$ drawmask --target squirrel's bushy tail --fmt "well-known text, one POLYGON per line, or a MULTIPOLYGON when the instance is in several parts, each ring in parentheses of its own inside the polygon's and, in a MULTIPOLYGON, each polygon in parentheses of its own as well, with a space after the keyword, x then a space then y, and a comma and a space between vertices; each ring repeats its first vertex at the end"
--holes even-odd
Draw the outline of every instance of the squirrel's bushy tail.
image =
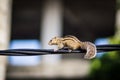
POLYGON ((83 44, 81 48, 86 50, 86 53, 84 57, 86 59, 91 59, 95 57, 97 52, 96 47, 93 43, 89 42, 83 42, 83 44))

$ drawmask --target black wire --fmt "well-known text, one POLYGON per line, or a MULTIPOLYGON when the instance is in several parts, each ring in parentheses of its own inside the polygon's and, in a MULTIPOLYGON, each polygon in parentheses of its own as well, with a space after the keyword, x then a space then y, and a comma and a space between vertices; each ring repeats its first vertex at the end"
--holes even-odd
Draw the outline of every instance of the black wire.
POLYGON ((119 51, 120 49, 120 45, 116 44, 112 45, 113 44, 109 45, 97 45, 96 48, 97 46, 97 51, 100 52, 115 51, 119 51))
MULTIPOLYGON (((72 51, 73 52, 69 52, 69 50, 65 49, 60 49, 62 50, 55 51, 52 49, 10 49, 8 50, 0 50, 0 55, 16 56, 27 56, 40 55, 55 54, 65 54, 80 53, 85 53, 86 51, 81 49, 72 51)), ((120 51, 120 45, 116 44, 112 45, 96 45, 97 49, 98 54, 100 52, 117 51, 120 51)))
POLYGON ((9 50, 4 50, 0 51, 0 55, 7 55, 20 56, 29 56, 27 55, 31 56, 36 55, 41 55, 54 54, 64 54, 67 53, 65 54, 76 53, 82 53, 86 51, 84 50, 77 50, 70 52, 67 50, 62 50, 54 51, 54 49, 11 49, 9 50))

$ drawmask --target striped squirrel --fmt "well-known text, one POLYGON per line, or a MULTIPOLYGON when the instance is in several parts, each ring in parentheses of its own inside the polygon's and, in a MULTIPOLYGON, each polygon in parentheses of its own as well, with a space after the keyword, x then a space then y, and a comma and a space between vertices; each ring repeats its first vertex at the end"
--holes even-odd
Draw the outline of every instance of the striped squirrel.
POLYGON ((70 35, 68 35, 62 38, 58 37, 56 37, 52 38, 49 42, 48 44, 51 45, 57 45, 58 47, 58 49, 63 49, 61 48, 67 47, 71 50, 70 51, 78 49, 81 49, 79 48, 86 50, 86 53, 84 57, 86 59, 91 59, 95 57, 96 55, 97 49, 96 51, 96 46, 92 43, 87 41, 85 42, 80 41, 79 39, 74 36, 70 35))

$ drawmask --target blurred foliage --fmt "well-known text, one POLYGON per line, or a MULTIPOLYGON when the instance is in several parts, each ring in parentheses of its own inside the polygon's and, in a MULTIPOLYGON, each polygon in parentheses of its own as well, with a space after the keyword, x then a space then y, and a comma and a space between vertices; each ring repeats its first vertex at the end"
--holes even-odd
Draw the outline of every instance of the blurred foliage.
POLYGON ((120 0, 116 0, 116 5, 117 9, 120 9, 120 0))
MULTIPOLYGON (((117 80, 120 79, 120 51, 112 51, 114 52, 109 52, 104 54, 101 58, 97 58, 92 60, 91 65, 90 79, 93 80, 112 80, 118 78, 117 80)), ((112 44, 120 44, 120 37, 119 36, 115 36, 110 38, 109 39, 109 43, 112 44)))

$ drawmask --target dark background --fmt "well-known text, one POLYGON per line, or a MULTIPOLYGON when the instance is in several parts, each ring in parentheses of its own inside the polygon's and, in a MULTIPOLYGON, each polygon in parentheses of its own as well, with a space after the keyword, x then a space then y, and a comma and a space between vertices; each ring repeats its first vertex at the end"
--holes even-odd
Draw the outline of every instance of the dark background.
MULTIPOLYGON (((102 37, 108 37, 114 35, 115 29, 115 17, 116 9, 115 11, 116 3, 115 5, 116 1, 114 0, 62 0, 64 9, 63 16, 63 35, 73 35, 77 36, 80 40, 86 40, 93 41, 97 38, 102 37)), ((40 39, 40 34, 41 22, 42 10, 42 6, 43 6, 45 1, 41 0, 13 0, 12 25, 12 30, 11 39, 40 39)))

